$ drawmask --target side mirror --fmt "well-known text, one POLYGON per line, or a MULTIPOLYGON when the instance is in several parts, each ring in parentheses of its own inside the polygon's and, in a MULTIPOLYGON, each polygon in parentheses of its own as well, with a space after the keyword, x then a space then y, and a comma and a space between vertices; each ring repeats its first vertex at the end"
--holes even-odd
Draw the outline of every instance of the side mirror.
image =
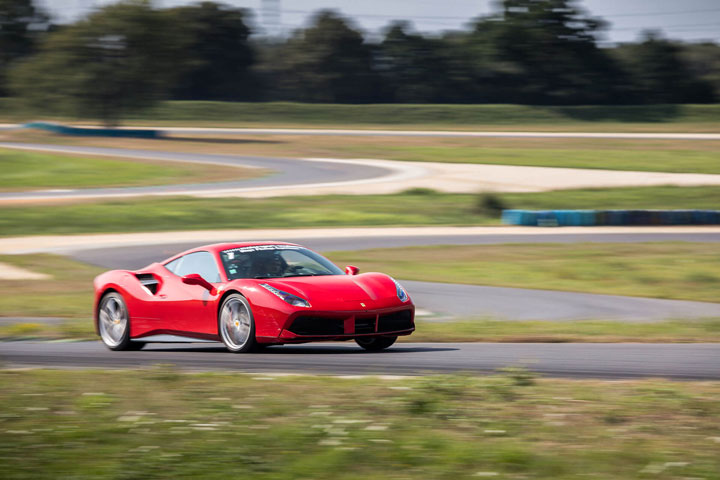
POLYGON ((355 266, 351 265, 347 265, 345 269, 345 273, 348 275, 357 275, 359 272, 359 268, 355 266))
POLYGON ((217 292, 214 286, 203 278, 199 274, 193 273, 194 274, 189 274, 182 277, 182 281, 184 284, 201 286, 209 291, 213 295, 217 292))

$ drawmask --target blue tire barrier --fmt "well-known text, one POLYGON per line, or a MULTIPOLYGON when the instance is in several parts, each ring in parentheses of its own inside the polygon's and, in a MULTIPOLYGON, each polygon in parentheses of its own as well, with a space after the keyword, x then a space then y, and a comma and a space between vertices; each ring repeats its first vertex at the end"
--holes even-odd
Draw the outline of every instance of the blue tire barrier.
POLYGON ((140 138, 149 139, 161 137, 161 131, 150 129, 124 129, 74 127, 46 122, 31 122, 23 125, 24 128, 38 129, 62 135, 79 136, 111 137, 130 138, 140 138))
POLYGON ((533 210, 504 210, 502 214, 502 223, 512 225, 535 226, 618 226, 641 225, 720 225, 720 211, 716 210, 547 210, 543 211, 533 210))

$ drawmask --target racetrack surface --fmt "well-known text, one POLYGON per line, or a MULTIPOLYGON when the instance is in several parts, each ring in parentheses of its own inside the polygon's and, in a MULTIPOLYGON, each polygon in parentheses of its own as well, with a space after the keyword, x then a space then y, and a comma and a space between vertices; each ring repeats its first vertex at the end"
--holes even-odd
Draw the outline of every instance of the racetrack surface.
POLYGON ((15 143, 0 143, 0 147, 96 156, 108 156, 181 162, 188 162, 215 165, 254 167, 274 171, 271 175, 239 181, 140 187, 108 188, 90 188, 74 190, 53 190, 0 193, 0 201, 31 199, 52 199, 105 198, 151 195, 185 195, 202 193, 247 190, 260 190, 304 186, 310 188, 337 184, 348 185, 380 178, 387 180, 406 178, 413 175, 415 168, 412 164, 407 164, 405 170, 401 171, 402 163, 395 169, 351 161, 316 160, 227 155, 169 152, 146 150, 15 143))
POLYGON ((148 367, 158 364, 173 364, 184 369, 197 370, 228 370, 250 372, 302 373, 320 373, 342 375, 375 374, 388 375, 412 375, 432 373, 489 373, 506 366, 522 366, 547 376, 612 378, 661 377, 679 379, 720 379, 720 344, 501 344, 479 343, 399 343, 384 352, 366 353, 353 343, 341 343, 274 346, 262 353, 237 355, 228 353, 220 344, 153 344, 138 352, 110 352, 99 341, 58 343, 38 342, 0 342, 0 360, 10 367, 42 367, 127 368, 148 367))

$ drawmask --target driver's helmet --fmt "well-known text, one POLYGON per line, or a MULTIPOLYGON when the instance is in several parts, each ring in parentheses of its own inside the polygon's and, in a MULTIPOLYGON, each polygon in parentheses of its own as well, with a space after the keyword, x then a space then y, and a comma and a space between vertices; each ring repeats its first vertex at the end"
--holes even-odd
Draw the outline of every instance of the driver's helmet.
POLYGON ((266 276, 270 277, 281 276, 284 274, 287 267, 287 264, 280 254, 276 251, 264 252, 261 251, 254 254, 252 269, 253 271, 253 276, 266 276))
POLYGON ((230 274, 236 278, 244 278, 250 276, 251 264, 250 259, 248 255, 235 255, 233 259, 227 261, 226 265, 230 274))

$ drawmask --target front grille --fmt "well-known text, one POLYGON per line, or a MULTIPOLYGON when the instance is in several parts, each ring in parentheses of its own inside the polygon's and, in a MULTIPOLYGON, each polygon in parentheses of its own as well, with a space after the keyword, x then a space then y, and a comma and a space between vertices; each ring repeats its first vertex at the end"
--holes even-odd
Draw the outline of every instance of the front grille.
POLYGON ((375 333, 376 315, 370 316, 355 316, 355 333, 358 334, 375 333))
POLYGON ((412 319, 412 314, 410 310, 404 310, 381 315, 380 314, 378 321, 378 332, 388 332, 406 330, 413 328, 412 319))
POLYGON ((298 316, 293 322, 289 329, 292 332, 298 335, 340 335, 344 334, 344 326, 345 318, 340 318, 312 316, 298 316))
POLYGON ((378 315, 358 315, 353 318, 351 314, 345 317, 341 316, 337 317, 317 316, 309 315, 299 316, 293 321, 288 330, 296 335, 307 336, 337 336, 358 334, 358 335, 408 330, 413 328, 411 309, 378 315), (354 331, 352 330, 353 326, 354 321, 354 331))

